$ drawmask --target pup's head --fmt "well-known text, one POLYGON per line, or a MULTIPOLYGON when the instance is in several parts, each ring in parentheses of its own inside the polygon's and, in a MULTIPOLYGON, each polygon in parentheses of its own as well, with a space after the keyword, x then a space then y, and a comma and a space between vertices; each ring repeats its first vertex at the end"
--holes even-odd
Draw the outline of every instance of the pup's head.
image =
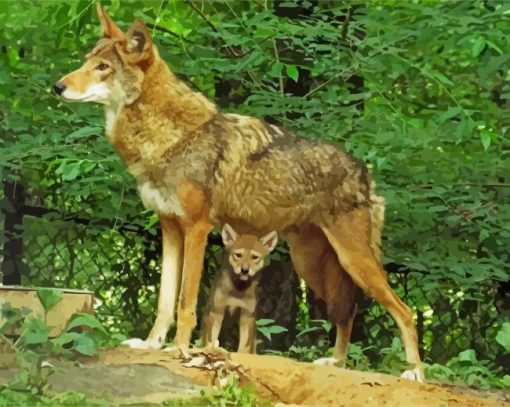
POLYGON ((129 104, 135 101, 140 94, 145 73, 158 57, 158 53, 149 35, 145 24, 140 20, 135 21, 127 33, 123 33, 106 13, 98 2, 97 9, 103 32, 103 38, 99 40, 91 52, 86 55, 84 64, 78 69, 61 78, 54 86, 55 92, 66 100, 86 102, 95 102, 108 105, 129 104))
POLYGON ((277 245, 278 235, 274 231, 260 238, 256 236, 247 234, 239 235, 229 224, 225 224, 222 230, 222 239, 228 254, 228 260, 236 276, 243 281, 248 281, 254 277, 264 266, 264 260, 277 245))

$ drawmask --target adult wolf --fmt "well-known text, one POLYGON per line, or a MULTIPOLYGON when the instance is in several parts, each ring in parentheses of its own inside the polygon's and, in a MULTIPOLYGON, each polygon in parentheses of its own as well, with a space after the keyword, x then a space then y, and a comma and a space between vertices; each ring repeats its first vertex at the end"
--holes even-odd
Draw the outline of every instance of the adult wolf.
POLYGON ((363 289, 388 310, 401 329, 408 361, 415 366, 404 377, 424 380, 411 311, 391 290, 380 262, 379 249, 385 202, 375 194, 373 180, 362 162, 326 143, 298 137, 283 129, 266 123, 256 118, 224 113, 203 95, 193 91, 173 74, 159 55, 143 22, 137 21, 123 34, 98 3, 97 8, 104 35, 87 56, 82 67, 64 77, 54 85, 55 91, 67 100, 98 102, 105 106, 106 131, 112 144, 136 179, 143 203, 158 214, 163 233, 163 251, 161 284, 156 321, 146 341, 134 339, 127 342, 134 347, 160 347, 174 318, 176 298, 179 292, 176 345, 187 346, 196 323, 195 311, 207 235, 214 226, 227 223, 235 224, 240 234, 255 230, 261 234, 276 230, 286 235, 295 269, 318 295, 326 301, 332 321, 337 325, 336 359, 339 365, 344 364, 355 310, 354 297, 355 284, 363 289))

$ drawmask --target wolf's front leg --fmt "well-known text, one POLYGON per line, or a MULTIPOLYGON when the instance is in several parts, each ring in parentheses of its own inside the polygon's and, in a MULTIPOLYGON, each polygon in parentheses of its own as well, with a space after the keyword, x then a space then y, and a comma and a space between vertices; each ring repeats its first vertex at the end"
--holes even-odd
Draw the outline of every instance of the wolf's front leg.
POLYGON ((190 341, 192 332, 196 324, 196 310, 197 300, 208 234, 212 228, 211 224, 204 220, 200 220, 190 225, 184 225, 184 261, 180 295, 178 309, 177 330, 174 344, 178 347, 188 348, 190 341))
POLYGON ((241 313, 240 317, 239 326, 240 331, 239 336, 239 342, 238 353, 254 353, 254 345, 256 330, 256 321, 254 312, 249 311, 245 309, 241 309, 241 313))
POLYGON ((162 244, 163 248, 162 257, 162 265, 160 289, 158 303, 158 308, 156 320, 152 329, 145 341, 138 338, 133 338, 125 341, 122 343, 132 348, 145 349, 160 349, 164 342, 170 325, 174 322, 175 310, 175 306, 181 278, 183 258, 183 246, 184 240, 180 225, 177 221, 160 216, 160 222, 162 229, 162 244))

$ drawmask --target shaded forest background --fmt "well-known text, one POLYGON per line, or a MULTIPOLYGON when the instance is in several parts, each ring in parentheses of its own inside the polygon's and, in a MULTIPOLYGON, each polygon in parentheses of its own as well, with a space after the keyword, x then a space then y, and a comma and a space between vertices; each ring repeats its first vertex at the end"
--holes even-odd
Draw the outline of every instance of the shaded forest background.
MULTIPOLYGON (((121 1, 102 2, 118 25, 126 30, 135 18, 142 18, 149 27, 162 56, 179 76, 214 100, 226 111, 257 116, 284 126, 303 136, 333 141, 367 162, 377 180, 379 194, 387 199, 387 215, 383 249, 385 266, 396 292, 416 311, 422 353, 429 363, 477 367, 463 378, 479 385, 480 376, 508 374, 510 341, 509 305, 510 217, 510 70, 510 3, 502 1, 238 1, 121 1)), ((0 259, 4 283, 92 289, 99 299, 96 313, 114 334, 145 336, 153 323, 159 276, 159 227, 153 213, 143 208, 132 179, 104 136, 102 108, 92 105, 63 103, 50 92, 51 86, 63 73, 76 69, 101 34, 93 1, 0 2, 0 19, 3 29, 0 35, 0 172, 4 183, 0 197, 0 259)), ((262 348, 308 360, 326 352, 331 334, 322 305, 300 283, 292 272, 285 243, 277 249, 263 285, 267 297, 259 313, 263 320, 259 330, 272 338, 263 340, 262 348)), ((360 307, 354 330, 350 366, 386 370, 403 361, 400 343, 392 339, 399 333, 390 317, 371 301, 359 295, 360 307)), ((221 255, 219 237, 212 234, 207 254, 201 304, 221 255)))

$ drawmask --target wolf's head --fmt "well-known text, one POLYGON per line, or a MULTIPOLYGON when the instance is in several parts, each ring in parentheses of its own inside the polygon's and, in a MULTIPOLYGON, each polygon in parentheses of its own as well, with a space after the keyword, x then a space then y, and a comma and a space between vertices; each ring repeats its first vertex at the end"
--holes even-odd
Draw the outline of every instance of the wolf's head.
POLYGON ((276 246, 278 239, 278 235, 274 231, 260 238, 256 236, 248 234, 239 235, 229 224, 225 224, 222 230, 222 239, 228 254, 228 261, 236 277, 242 281, 250 281, 264 266, 264 260, 276 246))
POLYGON ((91 52, 86 55, 84 64, 77 70, 66 75, 54 85, 54 91, 66 100, 88 102, 95 102, 107 105, 126 105, 135 101, 140 94, 145 73, 149 68, 159 57, 156 47, 154 46, 144 23, 140 20, 135 21, 126 33, 123 33, 98 3, 97 9, 103 32, 103 38, 99 40, 91 52))

